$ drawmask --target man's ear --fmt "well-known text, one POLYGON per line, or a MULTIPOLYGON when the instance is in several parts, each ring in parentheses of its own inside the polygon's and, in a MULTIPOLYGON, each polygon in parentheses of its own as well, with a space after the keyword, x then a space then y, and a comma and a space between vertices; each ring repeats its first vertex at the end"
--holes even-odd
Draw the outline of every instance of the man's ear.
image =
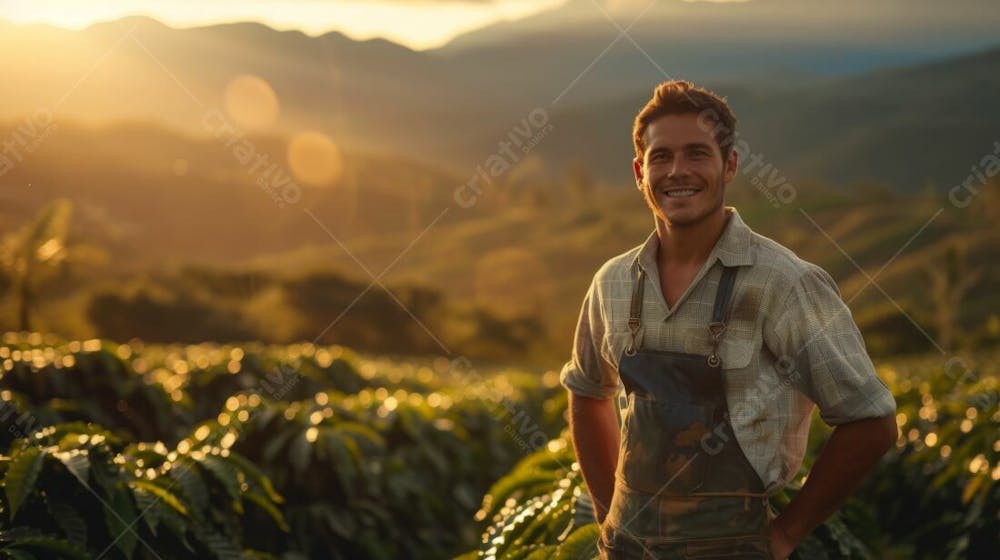
POLYGON ((637 189, 642 190, 643 176, 643 160, 638 157, 633 159, 633 170, 636 182, 637 189))
POLYGON ((729 149, 729 155, 725 163, 725 169, 724 180, 727 184, 734 178, 738 169, 739 157, 735 149, 729 149))

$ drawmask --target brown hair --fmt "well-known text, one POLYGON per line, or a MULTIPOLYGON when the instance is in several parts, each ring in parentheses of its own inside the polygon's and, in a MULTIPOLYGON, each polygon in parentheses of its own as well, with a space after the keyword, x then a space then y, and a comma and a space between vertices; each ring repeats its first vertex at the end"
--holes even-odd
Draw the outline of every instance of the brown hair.
POLYGON ((652 97, 637 115, 633 127, 633 140, 637 158, 642 159, 645 149, 645 134, 650 123, 663 115, 695 113, 699 115, 699 124, 704 120, 709 121, 724 162, 734 142, 736 119, 724 98, 709 90, 696 86, 687 80, 670 80, 659 84, 654 90, 652 97))

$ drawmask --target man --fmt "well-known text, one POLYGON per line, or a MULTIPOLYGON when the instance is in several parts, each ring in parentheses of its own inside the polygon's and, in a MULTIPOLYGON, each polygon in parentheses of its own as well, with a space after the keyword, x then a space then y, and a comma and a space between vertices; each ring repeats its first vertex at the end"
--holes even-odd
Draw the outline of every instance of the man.
POLYGON ((726 185, 735 177, 739 156, 734 148, 735 118, 725 100, 684 80, 661 83, 634 122, 634 176, 654 216, 655 230, 643 244, 606 262, 597 272, 582 306, 572 357, 560 375, 570 394, 571 430, 576 453, 601 526, 600 550, 606 558, 786 558, 800 540, 834 512, 897 439, 894 399, 876 374, 859 332, 830 275, 779 244, 752 231, 725 201, 726 185), (796 497, 779 516, 770 511, 767 497, 782 488, 800 469, 814 405, 825 422, 836 427, 796 497), (620 380, 626 392, 620 429, 615 400, 620 380))

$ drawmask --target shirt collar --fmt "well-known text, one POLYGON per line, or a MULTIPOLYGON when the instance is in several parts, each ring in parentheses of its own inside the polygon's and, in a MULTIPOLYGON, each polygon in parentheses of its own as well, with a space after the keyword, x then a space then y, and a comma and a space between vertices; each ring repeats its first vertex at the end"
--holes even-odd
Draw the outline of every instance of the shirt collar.
MULTIPOLYGON (((725 266, 730 267, 754 265, 755 257, 751 244, 752 230, 744 223, 735 207, 727 206, 725 211, 728 218, 721 235, 706 261, 711 265, 717 259, 725 266)), ((659 244, 659 239, 655 228, 641 246, 631 264, 633 268, 638 265, 647 271, 657 268, 656 255, 659 244)))

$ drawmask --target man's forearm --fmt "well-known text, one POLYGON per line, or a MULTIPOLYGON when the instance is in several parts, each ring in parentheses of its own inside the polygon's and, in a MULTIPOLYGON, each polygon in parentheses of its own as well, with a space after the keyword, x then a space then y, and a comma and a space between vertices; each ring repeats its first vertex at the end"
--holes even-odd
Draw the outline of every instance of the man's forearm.
POLYGON ((789 505, 773 523, 781 531, 794 543, 798 542, 836 511, 857 487, 882 455, 894 444, 898 433, 894 415, 853 422, 836 427, 812 468, 803 487, 789 505))
POLYGON ((603 522, 613 495, 619 443, 619 430, 616 410, 613 399, 601 400, 578 396, 570 393, 569 400, 571 434, 577 457, 584 478, 594 502, 595 512, 598 522, 603 522))

